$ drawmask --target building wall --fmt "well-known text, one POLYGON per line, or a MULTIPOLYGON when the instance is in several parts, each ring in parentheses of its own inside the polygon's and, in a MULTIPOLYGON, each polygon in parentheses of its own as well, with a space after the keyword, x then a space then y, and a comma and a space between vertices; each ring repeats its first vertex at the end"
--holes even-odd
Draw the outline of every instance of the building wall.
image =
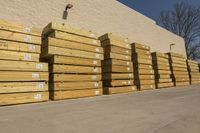
POLYGON ((91 30, 101 35, 105 33, 109 32, 129 38, 131 42, 136 42, 148 45, 150 45, 152 51, 169 52, 170 50, 170 44, 175 43, 176 45, 172 47, 172 51, 180 53, 186 55, 184 44, 184 40, 180 37, 175 35, 160 27, 156 25, 154 21, 135 11, 115 0, 6 0, 0 0, 0 19, 3 19, 23 23, 29 25, 40 27, 42 28, 52 21, 57 22, 61 22, 87 29, 91 30), (65 7, 68 3, 73 4, 73 8, 69 10, 68 19, 64 21, 62 18, 65 7))

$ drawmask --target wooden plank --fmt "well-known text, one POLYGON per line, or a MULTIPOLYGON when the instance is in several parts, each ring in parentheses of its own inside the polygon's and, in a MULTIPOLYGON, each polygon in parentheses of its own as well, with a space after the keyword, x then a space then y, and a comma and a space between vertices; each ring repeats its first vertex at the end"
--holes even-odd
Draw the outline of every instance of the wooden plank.
POLYGON ((134 81, 135 85, 138 85, 136 86, 141 85, 150 85, 155 84, 155 81, 151 79, 145 79, 143 80, 136 80, 134 81))
POLYGON ((133 50, 134 49, 141 49, 145 50, 150 51, 150 46, 144 45, 137 43, 133 43, 131 45, 133 50))
POLYGON ((102 41, 101 42, 101 46, 105 47, 105 46, 109 45, 113 46, 117 46, 123 48, 131 50, 131 45, 128 43, 122 42, 115 40, 110 39, 102 41))
POLYGON ((113 94, 126 93, 133 92, 137 90, 135 86, 126 86, 122 87, 104 87, 103 89, 103 93, 109 95, 113 94))
POLYGON ((138 59, 135 58, 131 60, 133 61, 132 62, 137 65, 137 64, 141 64, 152 65, 152 60, 148 59, 142 59, 136 58, 138 59))
POLYGON ((145 55, 149 55, 147 56, 151 55, 150 51, 148 50, 141 49, 137 48, 133 48, 132 51, 132 53, 140 54, 145 55))
POLYGON ((15 51, 24 52, 37 53, 41 53, 40 49, 40 45, 37 45, 25 43, 16 42, 4 40, 0 40, 0 50, 4 50, 15 51))
POLYGON ((182 75, 184 74, 176 74, 178 75, 172 74, 171 78, 172 77, 177 79, 178 78, 189 78, 189 75, 187 74, 182 75))
POLYGON ((72 65, 87 66, 101 66, 101 61, 99 60, 93 59, 89 59, 74 57, 58 56, 56 55, 52 57, 50 61, 50 64, 65 64, 72 65))
POLYGON ((47 35, 55 30, 56 30, 69 33, 82 36, 96 39, 98 38, 98 35, 95 33, 91 31, 84 29, 73 26, 72 26, 68 24, 58 23, 52 22, 48 24, 43 30, 43 35, 47 35))
POLYGON ((174 67, 172 67, 171 70, 174 71, 188 71, 187 68, 174 67))
POLYGON ((2 92, 3 93, 15 93, 30 92, 37 92, 48 91, 48 84, 45 82, 0 82, 0 96, 2 92))
POLYGON ((115 59, 127 61, 131 61, 131 56, 119 54, 113 53, 105 53, 104 55, 104 59, 115 59))
POLYGON ((129 67, 133 66, 133 63, 130 61, 126 61, 115 59, 107 59, 102 61, 102 66, 112 65, 119 66, 129 66, 129 67))
POLYGON ((168 82, 172 82, 172 79, 171 78, 167 79, 166 79, 158 78, 160 79, 155 79, 156 83, 161 83, 168 82))
POLYGON ((163 58, 168 60, 169 59, 168 55, 160 52, 154 52, 150 54, 153 56, 151 57, 158 58, 163 58))
POLYGON ((200 81, 191 81, 191 84, 200 84, 200 81))
POLYGON ((175 86, 186 86, 191 84, 188 82, 177 82, 176 81, 175 86))
POLYGON ((191 60, 187 59, 187 63, 189 64, 198 65, 198 62, 194 60, 191 60))
POLYGON ((165 58, 159 57, 152 57, 152 61, 156 63, 158 60, 158 62, 169 63, 169 60, 165 58))
POLYGON ((93 67, 81 66, 67 65, 63 65, 53 64, 52 66, 51 64, 49 71, 50 69, 50 73, 87 73, 96 74, 100 74, 101 72, 101 67, 93 67))
POLYGON ((1 64, 0 62, 0 70, 5 70, 20 71, 46 71, 47 73, 48 69, 48 63, 44 63, 32 62, 18 61, 14 61, 0 60, 1 64))
POLYGON ((50 87, 49 90, 52 91, 61 91, 72 90, 76 90, 91 89, 102 88, 102 82, 53 82, 55 83, 50 83, 50 87))
POLYGON ((169 82, 165 83, 156 83, 156 88, 164 88, 173 87, 174 85, 174 83, 170 82, 172 83, 167 83, 169 82))
POLYGON ((100 81, 101 79, 101 75, 91 75, 75 74, 51 74, 50 77, 50 81, 55 82, 60 81, 58 82, 70 81, 68 82, 72 81, 74 82, 85 81, 100 81))
POLYGON ((135 53, 132 54, 132 58, 133 60, 136 59, 141 59, 152 60, 152 58, 150 54, 148 55, 141 54, 135 53))
POLYGON ((100 40, 90 38, 84 37, 77 35, 64 32, 56 31, 55 31, 51 33, 50 32, 49 37, 51 37, 61 39, 70 41, 79 42, 84 44, 88 44, 96 46, 101 46, 100 44, 100 40))
POLYGON ((168 75, 162 75, 164 74, 160 75, 162 74, 156 74, 155 77, 156 79, 160 79, 171 78, 170 75, 166 74, 168 75))
POLYGON ((108 54, 111 53, 115 53, 125 55, 131 56, 131 50, 123 48, 116 46, 107 45, 105 46, 104 47, 104 53, 108 54))
POLYGON ((154 75, 143 75, 139 74, 141 75, 137 75, 133 78, 135 78, 135 80, 141 80, 150 79, 154 79, 155 78, 154 75))
POLYGON ((0 29, 2 30, 13 31, 21 33, 33 35, 37 36, 41 36, 42 32, 42 29, 35 27, 30 26, 21 24, 15 22, 11 22, 3 20, 0 20, 0 29))
POLYGON ((162 70, 158 69, 160 70, 157 69, 153 71, 155 71, 155 74, 170 74, 173 73, 169 70, 164 69, 166 70, 162 70))
POLYGON ((189 73, 186 71, 173 71, 171 72, 175 75, 183 75, 181 74, 186 75, 189 73))
POLYGON ((11 71, 0 71, 0 81, 48 81, 48 72, 27 72, 11 71))
POLYGON ((169 52, 165 54, 167 54, 169 56, 182 58, 185 58, 185 56, 181 54, 172 52, 169 52))
POLYGON ((167 71, 171 71, 170 67, 168 66, 164 66, 158 65, 160 66, 153 66, 153 67, 155 71, 159 70, 163 70, 162 71, 164 70, 167 71))
POLYGON ((172 77, 173 81, 173 82, 177 83, 178 82, 187 82, 185 81, 189 82, 191 80, 188 78, 179 78, 173 79, 172 77))
POLYGON ((185 58, 173 57, 173 56, 169 58, 173 63, 173 61, 176 62, 182 62, 186 63, 186 59, 185 58))
POLYGON ((150 69, 141 69, 133 71, 135 72, 135 75, 142 75, 140 74, 145 75, 153 75, 154 74, 154 70, 150 69))
POLYGON ((31 92, 27 93, 18 93, 4 94, 0 94, 0 106, 9 105, 21 104, 28 103, 32 103, 39 102, 48 101, 49 99, 49 93, 47 92, 31 92))
POLYGON ((117 35, 111 33, 107 33, 103 35, 98 38, 102 41, 110 39, 111 40, 115 40, 119 42, 125 43, 129 43, 129 42, 128 38, 127 38, 117 35))
POLYGON ((133 79, 134 75, 133 77, 133 73, 124 73, 126 74, 122 73, 118 74, 120 73, 104 73, 102 76, 104 77, 101 79, 106 80, 120 80, 129 79, 127 80, 133 79))
POLYGON ((131 65, 130 67, 124 66, 120 66, 106 65, 108 66, 103 66, 102 68, 102 72, 105 73, 111 72, 122 73, 129 73, 133 72, 133 68, 131 65))
POLYGON ((141 86, 137 86, 138 90, 142 91, 145 90, 150 90, 155 89, 155 85, 139 85, 141 86))
POLYGON ((168 66, 169 68, 170 65, 168 61, 168 63, 159 61, 154 62, 153 60, 153 65, 156 66, 166 66, 164 67, 168 66))
POLYGON ((104 86, 109 87, 123 86, 133 86, 134 85, 134 81, 132 80, 109 80, 111 81, 107 80, 105 81, 103 81, 104 86))
POLYGON ((49 37, 44 40, 43 41, 43 47, 53 46, 58 47, 72 49, 76 50, 85 51, 97 53, 103 53, 103 48, 99 46, 97 46, 85 44, 78 42, 63 40, 49 37))
POLYGON ((173 67, 186 68, 187 70, 187 65, 177 64, 173 64, 175 63, 171 64, 169 64, 173 67))
POLYGON ((12 41, 21 42, 35 44, 41 45, 41 37, 29 35, 19 33, 7 31, 0 30, 0 39, 12 41))
POLYGON ((4 50, 0 50, 0 59, 5 60, 9 60, 24 61, 30 61, 39 62, 39 54, 28 53, 22 52, 8 51, 4 50))
POLYGON ((82 90, 76 90, 62 91, 58 91, 50 92, 50 99, 52 100, 56 100, 71 99, 79 98, 88 97, 98 96, 102 95, 102 89, 86 89, 82 90))
POLYGON ((153 69, 152 65, 146 64, 134 64, 134 68, 137 69, 153 69))
POLYGON ((46 47, 42 49, 42 57, 44 58, 50 56, 56 55, 65 56, 75 57, 84 58, 94 59, 103 60, 103 54, 96 53, 83 51, 71 49, 57 47, 51 46, 47 47, 46 47))

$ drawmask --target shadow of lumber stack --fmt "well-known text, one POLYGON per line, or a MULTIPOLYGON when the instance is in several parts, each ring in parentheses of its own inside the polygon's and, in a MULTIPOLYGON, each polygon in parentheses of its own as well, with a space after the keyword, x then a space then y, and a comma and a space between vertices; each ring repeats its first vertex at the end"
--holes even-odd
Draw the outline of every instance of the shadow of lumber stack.
POLYGON ((155 74, 155 80, 156 88, 162 88, 175 86, 174 85, 172 81, 172 78, 170 77, 171 73, 169 61, 169 59, 168 55, 167 55, 163 53, 157 52, 153 52, 152 54, 151 52, 152 58, 153 66, 155 74))
POLYGON ((103 80, 103 90, 104 94, 108 94, 125 93, 131 92, 136 90, 136 87, 134 86, 133 75, 133 66, 131 60, 131 47, 129 43, 128 44, 128 39, 115 35, 111 33, 107 33, 99 38, 101 40, 101 44, 104 50, 104 59, 102 62, 102 68, 103 74, 102 72, 103 80))
POLYGON ((100 42, 97 38, 96 34, 86 30, 78 28, 72 27, 68 25, 57 23, 50 23, 44 28, 43 32, 43 36, 42 53, 41 58, 48 61, 49 65, 50 77, 49 87, 50 91, 50 99, 56 100, 85 97, 102 95, 101 69, 101 60, 103 60, 103 48, 100 47, 100 42))
POLYGON ((33 27, 28 27, 21 24, 18 24, 11 22, 4 21, 0 20, 0 105, 7 105, 38 102, 44 101, 48 101, 49 97, 48 90, 48 64, 39 62, 40 49, 41 45, 41 30, 33 27))
POLYGON ((135 85, 137 86, 138 90, 145 90, 154 89, 155 87, 154 72, 152 66, 152 60, 150 51, 150 47, 148 46, 136 43, 132 43, 134 44, 131 44, 132 50, 132 58, 134 69, 134 77, 135 85))
POLYGON ((199 84, 200 82, 200 74, 199 70, 198 63, 197 61, 189 60, 188 58, 187 63, 188 69, 190 80, 190 84, 199 84))
POLYGON ((169 58, 170 68, 172 72, 171 77, 175 85, 175 86, 179 86, 190 85, 189 74, 187 68, 186 60, 185 56, 182 55, 177 53, 170 52, 166 54, 170 57, 169 58))

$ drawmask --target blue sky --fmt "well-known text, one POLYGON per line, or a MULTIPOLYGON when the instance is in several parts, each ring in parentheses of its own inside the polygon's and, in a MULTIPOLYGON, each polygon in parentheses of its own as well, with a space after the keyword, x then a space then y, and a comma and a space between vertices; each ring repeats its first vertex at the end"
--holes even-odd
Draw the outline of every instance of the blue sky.
POLYGON ((200 6, 200 0, 117 0, 119 1, 126 5, 143 14, 155 20, 157 20, 158 17, 160 12, 163 10, 168 10, 172 8, 174 4, 182 1, 189 3, 193 5, 197 5, 200 6))

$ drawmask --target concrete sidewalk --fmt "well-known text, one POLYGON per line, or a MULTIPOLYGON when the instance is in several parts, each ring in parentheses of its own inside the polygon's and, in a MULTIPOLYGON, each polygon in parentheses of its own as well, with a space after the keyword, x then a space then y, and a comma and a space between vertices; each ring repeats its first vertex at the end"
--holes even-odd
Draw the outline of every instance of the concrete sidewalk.
POLYGON ((200 85, 193 85, 195 86, 190 86, 157 90, 138 92, 126 94, 88 98, 72 100, 60 101, 45 103, 12 106, 8 107, 0 107, 0 133, 200 133, 200 85))

